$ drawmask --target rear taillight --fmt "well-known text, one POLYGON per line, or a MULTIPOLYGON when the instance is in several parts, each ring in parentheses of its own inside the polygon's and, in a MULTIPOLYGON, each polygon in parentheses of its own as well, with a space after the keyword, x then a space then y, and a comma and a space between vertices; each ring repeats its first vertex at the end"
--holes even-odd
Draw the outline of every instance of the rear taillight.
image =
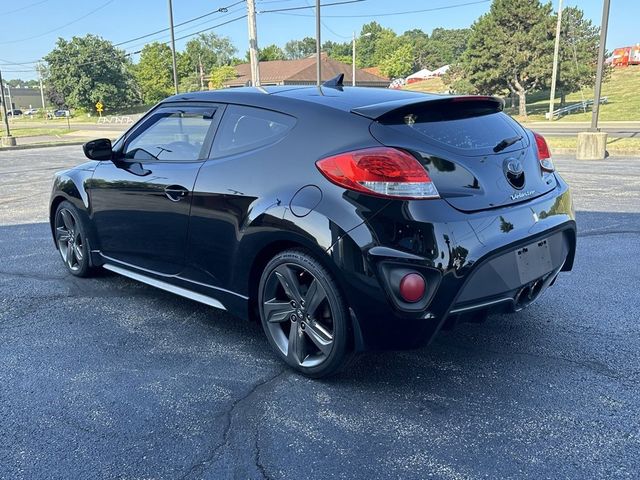
POLYGON ((333 183, 350 190, 381 196, 403 199, 428 199, 439 198, 438 191, 424 168, 413 156, 406 152, 398 149, 386 147, 374 147, 340 154, 317 161, 316 165, 322 174, 333 183))
POLYGON ((538 157, 542 170, 546 172, 553 172, 555 169, 551 156, 551 153, 546 141, 543 136, 539 134, 534 132, 534 135, 537 147, 538 153, 538 157))

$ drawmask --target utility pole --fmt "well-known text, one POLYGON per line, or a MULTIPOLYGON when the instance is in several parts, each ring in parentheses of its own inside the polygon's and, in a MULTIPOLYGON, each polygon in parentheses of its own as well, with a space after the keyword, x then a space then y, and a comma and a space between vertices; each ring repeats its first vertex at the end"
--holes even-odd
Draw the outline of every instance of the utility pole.
POLYGON ((354 30, 353 34, 352 47, 352 86, 356 86, 356 33, 354 30))
POLYGON ((256 15, 255 0, 247 0, 247 12, 249 39, 250 66, 251 68, 251 78, 252 86, 260 86, 259 53, 257 38, 256 15))
POLYGON ((316 0, 316 58, 317 86, 320 86, 322 82, 321 77, 321 23, 320 4, 320 0, 316 0))
POLYGON ((170 25, 170 32, 172 55, 172 62, 173 72, 174 86, 175 94, 178 94, 178 80, 177 73, 176 50, 175 46, 174 25, 172 7, 172 0, 168 0, 168 10, 170 25))
POLYGON ((42 78, 42 68, 40 63, 38 63, 37 66, 39 77, 39 82, 40 88, 41 98, 43 113, 44 115, 45 109, 45 105, 44 92, 42 78))
POLYGON ((1 70, 0 73, 0 98, 2 105, 5 126, 6 132, 6 137, 3 138, 2 145, 5 145, 5 143, 10 146, 15 145, 15 139, 11 136, 9 124, 8 119, 6 104, 4 94, 4 83, 2 77, 1 70))
POLYGON ((561 29, 562 11, 562 4, 563 0, 558 0, 559 2, 558 7, 557 22, 554 51, 553 64, 551 85, 551 89, 549 109, 549 121, 553 121, 553 116, 555 96, 556 85, 558 65, 559 48, 560 40, 561 29))
POLYGON ((604 0, 603 7, 603 11, 600 36, 600 41, 598 55, 597 71, 594 96, 591 125, 591 131, 598 131, 598 123, 599 109, 601 90, 604 65, 605 61, 604 57, 605 53, 606 41, 608 26, 608 22, 610 7, 610 0, 604 0))

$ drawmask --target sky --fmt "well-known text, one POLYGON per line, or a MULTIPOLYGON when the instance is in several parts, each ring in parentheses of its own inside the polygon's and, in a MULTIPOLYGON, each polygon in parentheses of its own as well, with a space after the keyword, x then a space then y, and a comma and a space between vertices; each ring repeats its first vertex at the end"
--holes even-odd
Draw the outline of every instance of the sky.
MULTIPOLYGON (((0 0, 0 16, 2 23, 0 30, 0 68, 5 79, 19 78, 28 79, 38 78, 32 64, 53 49, 58 36, 69 39, 73 36, 82 36, 88 33, 96 34, 117 44, 166 28, 168 24, 168 0, 0 0)), ((366 23, 374 20, 400 34, 409 29, 419 28, 428 33, 437 27, 452 28, 467 28, 481 15, 489 10, 491 0, 364 0, 321 8, 323 22, 321 40, 346 41, 366 23)), ((176 28, 176 39, 205 29, 230 38, 238 49, 238 56, 243 57, 248 47, 246 18, 236 19, 246 13, 246 3, 236 0, 173 0, 174 23, 177 24, 205 14, 210 15, 176 28)), ((258 41, 260 47, 275 43, 282 46, 289 40, 315 35, 315 13, 313 8, 276 12, 267 10, 313 6, 316 0, 256 0, 258 41)), ((637 27, 640 16, 640 0, 612 0, 607 43, 608 49, 640 43, 640 32, 637 27)), ((577 6, 598 26, 601 21, 603 0, 564 0, 564 6, 577 6)), ((119 47, 128 52, 139 51, 145 43, 156 40, 167 41, 170 33, 162 32, 142 39, 123 44, 119 47)), ((177 50, 181 50, 189 38, 176 41, 177 50)), ((322 0, 323 5, 346 0, 322 0)), ((553 7, 557 8, 558 0, 553 0, 553 7)))

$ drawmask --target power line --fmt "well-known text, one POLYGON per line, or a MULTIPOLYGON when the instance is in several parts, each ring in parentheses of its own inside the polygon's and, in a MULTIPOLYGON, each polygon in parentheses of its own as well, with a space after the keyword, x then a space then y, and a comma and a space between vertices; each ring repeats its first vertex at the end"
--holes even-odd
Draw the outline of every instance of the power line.
MULTIPOLYGON (((196 17, 190 19, 174 25, 174 27, 179 27, 187 24, 201 19, 207 17, 216 13, 227 13, 229 9, 235 6, 245 2, 245 0, 240 0, 225 7, 221 7, 217 9, 196 17)), ((161 33, 165 32, 169 30, 168 27, 135 38, 118 43, 114 44, 114 46, 118 46, 123 45, 129 43, 161 33)))
POLYGON ((7 44, 18 43, 24 41, 40 38, 49 34, 55 32, 68 26, 78 22, 102 9, 115 1, 116 0, 109 0, 98 7, 84 15, 73 20, 63 25, 37 35, 20 39, 0 42, 0 44, 7 44))
MULTIPOLYGON (((303 6, 283 8, 277 9, 265 10, 261 10, 256 13, 260 13, 258 14, 267 13, 276 13, 297 10, 316 8, 315 6, 311 6, 307 5, 308 6, 303 6)), ((343 1, 322 4, 319 6, 323 7, 340 5, 354 3, 360 3, 366 0, 347 0, 343 1)), ((316 16, 314 15, 303 15, 306 16, 316 16)), ((491 1, 489 0, 482 0, 485 1, 491 1)))
MULTIPOLYGON (((493 0, 477 0, 469 2, 432 8, 407 11, 395 12, 348 15, 322 15, 326 18, 361 18, 378 17, 411 14, 421 13, 444 10, 478 4, 487 3, 493 0)), ((277 13, 285 15, 289 15, 310 17, 314 15, 306 14, 286 13, 286 9, 277 9, 279 10, 263 11, 260 13, 277 13)), ((297 10, 305 7, 300 7, 298 8, 293 8, 290 10, 297 10)), ((346 3, 353 3, 351 2, 343 2, 346 3)))
MULTIPOLYGON (((217 9, 204 14, 179 23, 174 26, 178 27, 196 21, 216 13, 225 13, 220 17, 224 17, 232 14, 242 9, 229 12, 231 8, 245 2, 245 0, 240 0, 229 5, 221 7, 217 9)), ((129 43, 158 34, 163 33, 169 30, 168 27, 157 31, 114 44, 115 47, 129 43)), ((0 59, 3 64, 13 66, 34 65, 42 60, 37 60, 26 62, 11 62, 7 60, 0 59)), ((231 22, 226 22, 219 25, 212 26, 194 33, 193 36, 204 32, 209 29, 216 28, 231 22)), ((33 70, 4 70, 10 72, 29 72, 33 70)), ((145 42, 129 47, 130 49, 145 45, 149 42, 145 42)), ((177 38, 176 40, 188 38, 191 34, 177 38)), ((198 26, 208 23, 208 21, 195 25, 198 26)), ((140 52, 134 52, 131 54, 138 53, 140 52)), ((164 44, 168 42, 160 42, 164 44)))
MULTIPOLYGON (((236 21, 241 19, 246 18, 247 15, 245 14, 227 21, 223 22, 207 28, 175 39, 176 41, 190 37, 207 31, 236 21)), ((111 56, 100 59, 81 63, 73 66, 77 67, 95 64, 103 62, 112 60, 114 56, 111 56)), ((137 54, 141 53, 142 50, 135 50, 137 51, 125 52, 122 56, 128 57, 137 54)), ((31 72, 35 70, 35 68, 30 70, 11 70, 10 73, 27 72, 31 72)), ((164 42, 158 42, 164 44, 169 43, 169 40, 164 42)))
POLYGON ((19 12, 38 5, 45 3, 50 0, 40 0, 40 1, 29 4, 4 13, 5 16, 8 15, 19 12))

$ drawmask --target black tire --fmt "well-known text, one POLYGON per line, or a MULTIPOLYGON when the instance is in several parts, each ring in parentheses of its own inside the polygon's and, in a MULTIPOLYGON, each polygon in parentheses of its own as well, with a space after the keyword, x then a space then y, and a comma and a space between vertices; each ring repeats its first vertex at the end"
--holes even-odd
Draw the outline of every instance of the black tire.
POLYGON ((79 277, 88 277, 95 273, 90 262, 90 251, 87 233, 87 229, 83 222, 83 217, 75 206, 71 203, 67 201, 63 201, 57 207, 54 218, 54 232, 56 243, 64 264, 69 272, 73 275, 79 277))
POLYGON ((261 322, 266 335, 276 354, 294 369, 309 377, 319 378, 334 374, 347 364, 351 357, 351 331, 348 311, 337 284, 328 270, 309 254, 301 250, 288 250, 276 255, 266 266, 260 279, 258 301, 261 322))

